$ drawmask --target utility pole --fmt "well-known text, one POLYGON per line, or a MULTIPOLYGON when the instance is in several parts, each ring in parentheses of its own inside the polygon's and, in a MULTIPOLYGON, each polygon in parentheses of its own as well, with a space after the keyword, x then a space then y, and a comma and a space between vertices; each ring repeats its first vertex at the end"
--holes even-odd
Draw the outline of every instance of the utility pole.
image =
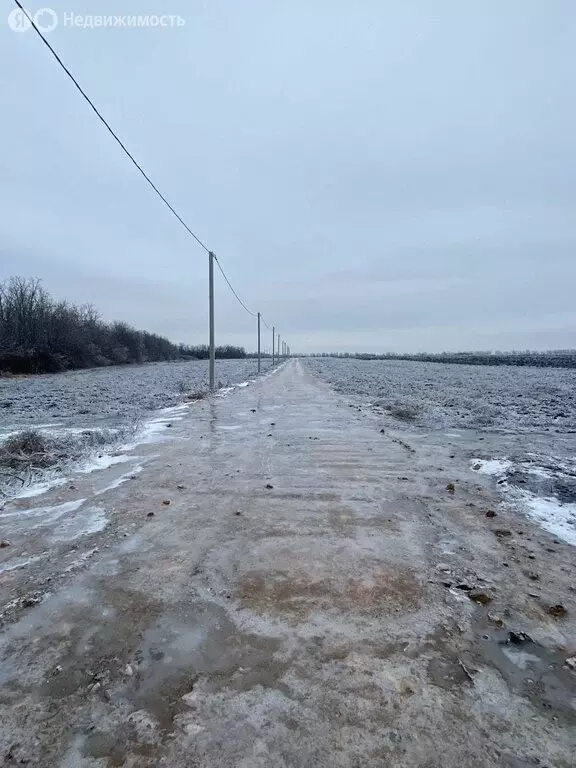
POLYGON ((272 367, 274 366, 275 358, 275 328, 273 325, 272 334, 272 367))
POLYGON ((215 385, 215 349, 214 326, 214 254, 210 250, 209 255, 209 390, 214 393, 215 385))
POLYGON ((281 356, 281 338, 279 334, 277 338, 278 343, 277 350, 277 356, 278 362, 280 362, 281 356))
POLYGON ((258 373, 262 372, 261 371, 261 316, 259 311, 258 314, 258 373))

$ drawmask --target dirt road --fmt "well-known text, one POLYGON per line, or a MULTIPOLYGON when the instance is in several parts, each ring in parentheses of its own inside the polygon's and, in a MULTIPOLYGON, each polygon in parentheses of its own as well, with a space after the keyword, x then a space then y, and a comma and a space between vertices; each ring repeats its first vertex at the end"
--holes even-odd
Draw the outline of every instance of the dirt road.
POLYGON ((321 768, 510 766, 574 767, 576 750, 576 674, 565 661, 576 654, 575 550, 499 507, 489 480, 469 471, 469 451, 456 452, 442 435, 400 437, 375 415, 311 376, 299 361, 290 361, 275 372, 222 398, 193 404, 185 417, 164 431, 169 440, 134 447, 132 464, 115 465, 36 498, 9 502, 0 512, 1 531, 11 542, 0 554, 3 571, 0 582, 2 612, 0 730, 3 764, 72 768, 168 766, 172 768, 321 768), (547 613, 556 604, 566 607, 566 617, 547 613))

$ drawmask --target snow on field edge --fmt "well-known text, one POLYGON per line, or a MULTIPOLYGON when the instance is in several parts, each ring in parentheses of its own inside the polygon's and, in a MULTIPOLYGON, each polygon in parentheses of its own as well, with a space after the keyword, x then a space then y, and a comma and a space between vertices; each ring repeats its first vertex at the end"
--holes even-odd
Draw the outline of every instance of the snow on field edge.
MULTIPOLYGON (((472 469, 481 474, 490 475, 497 478, 504 502, 508 506, 520 511, 535 522, 542 528, 557 537, 576 547, 576 503, 564 503, 554 496, 541 497, 510 482, 509 473, 520 466, 507 458, 490 460, 480 459, 473 459, 471 463, 472 469)), ((525 471, 543 478, 551 478, 550 473, 538 466, 529 468, 525 471)))

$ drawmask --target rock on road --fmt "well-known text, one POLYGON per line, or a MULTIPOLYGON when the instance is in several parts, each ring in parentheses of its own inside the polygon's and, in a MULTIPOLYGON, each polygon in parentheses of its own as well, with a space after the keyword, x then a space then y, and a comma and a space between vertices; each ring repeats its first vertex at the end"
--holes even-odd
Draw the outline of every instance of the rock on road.
MULTIPOLYGON (((0 642, 0 757, 4 764, 72 768, 169 766, 173 768, 362 768, 366 766, 439 768, 544 766, 564 768, 575 765, 576 673, 566 661, 576 654, 575 550, 502 508, 494 519, 485 516, 498 505, 490 481, 469 471, 469 456, 452 454, 440 435, 404 437, 385 429, 376 414, 313 377, 299 361, 289 361, 275 371, 228 395, 194 403, 162 443, 134 447, 141 461, 140 473, 118 478, 113 467, 46 493, 40 504, 77 517, 99 508, 109 522, 103 530, 56 537, 53 522, 16 530, 1 559, 29 557, 28 566, 4 570, 0 580, 3 626, 0 642), (566 617, 547 613, 553 604, 563 604, 566 617)), ((38 498, 5 503, 0 523, 34 518, 38 498)))

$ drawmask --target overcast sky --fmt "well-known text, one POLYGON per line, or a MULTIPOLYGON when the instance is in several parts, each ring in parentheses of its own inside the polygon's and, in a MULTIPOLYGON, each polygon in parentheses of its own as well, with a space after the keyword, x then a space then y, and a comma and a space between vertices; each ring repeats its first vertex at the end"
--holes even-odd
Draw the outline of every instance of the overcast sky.
MULTIPOLYGON (((572 0, 346 0, 52 0, 61 24, 47 36, 112 125, 187 222, 216 253, 245 302, 276 325, 295 350, 434 350, 576 347, 576 100, 576 2, 572 0), (84 29, 63 26, 63 14, 179 14, 186 23, 181 27, 84 29)), ((0 275, 38 276, 56 297, 96 304, 105 319, 119 319, 183 342, 207 341, 207 257, 147 187, 33 32, 13 32, 5 20, 13 5, 3 0, 0 24, 0 70, 2 105, 0 124, 0 275)), ((217 278, 217 342, 255 347, 255 324, 217 278)))

